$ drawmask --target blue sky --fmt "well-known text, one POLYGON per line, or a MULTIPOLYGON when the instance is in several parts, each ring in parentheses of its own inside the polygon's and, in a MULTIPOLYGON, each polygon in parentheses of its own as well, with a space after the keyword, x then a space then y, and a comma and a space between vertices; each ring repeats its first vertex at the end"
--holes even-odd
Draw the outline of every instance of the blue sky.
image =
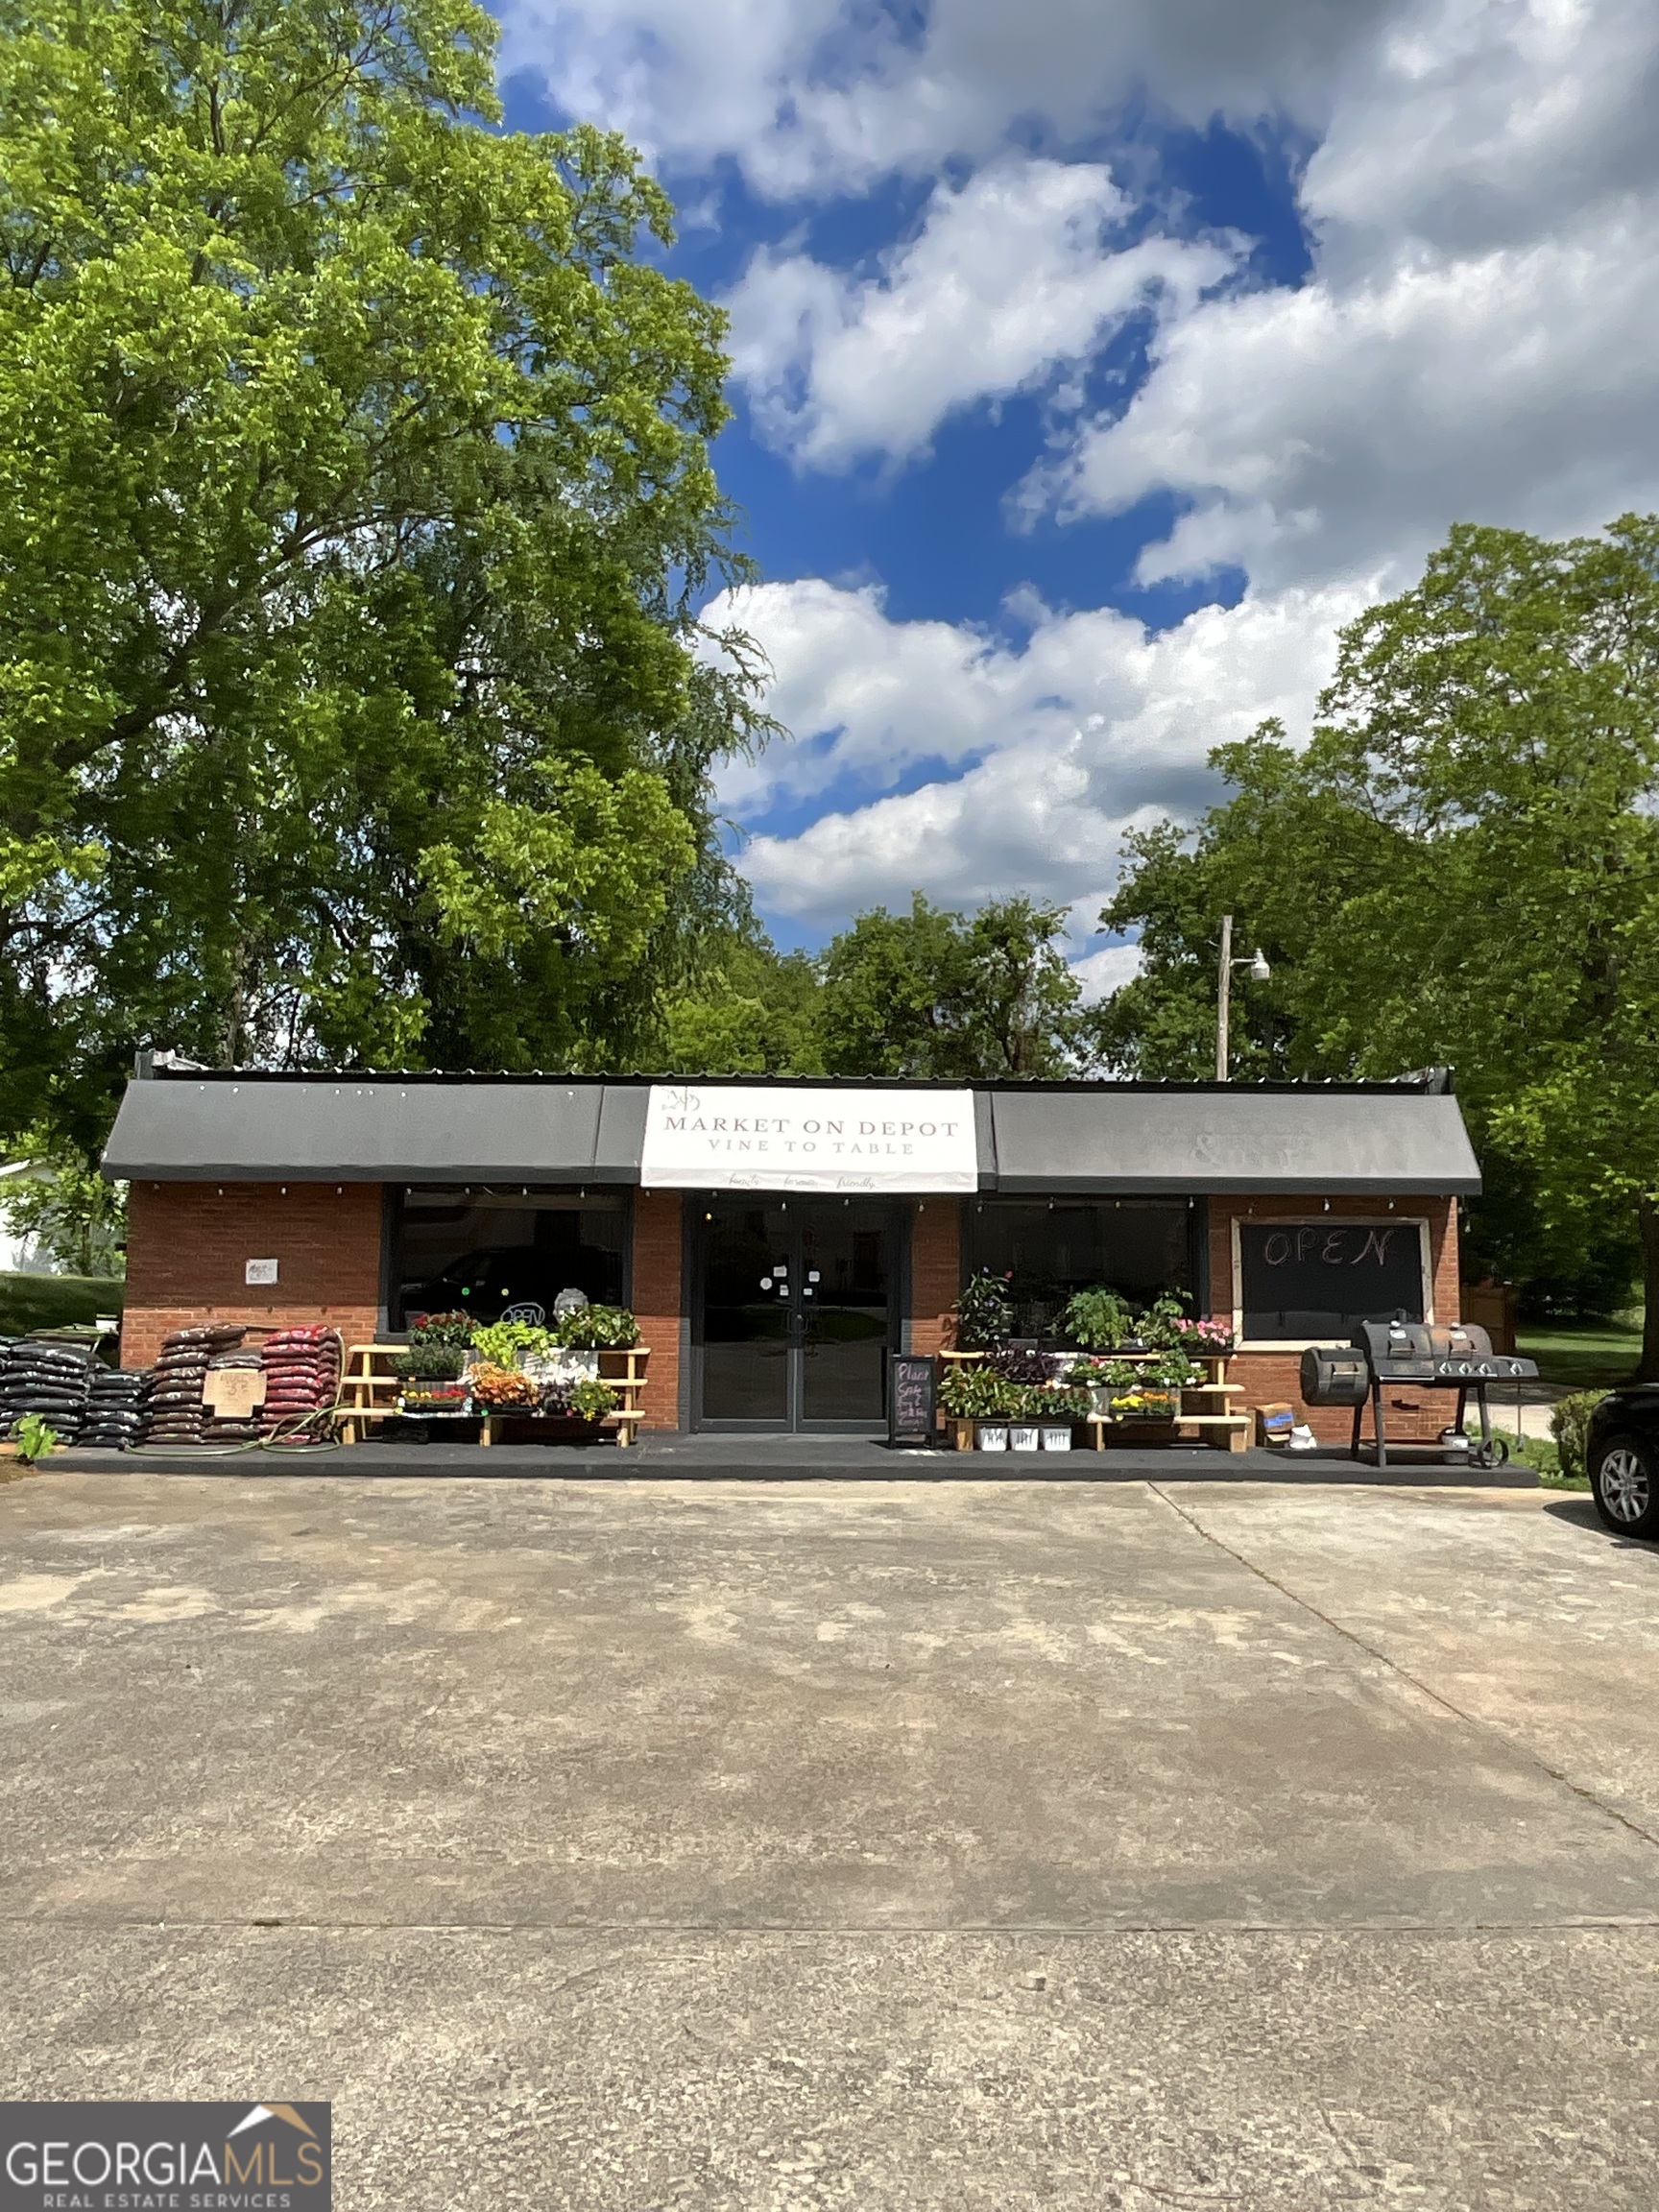
POLYGON ((818 944, 858 909, 921 889, 957 905, 1020 889, 1064 903, 1085 980, 1108 988, 1135 958, 1092 932, 1126 830, 1169 811, 1187 818, 1214 796, 1204 754, 1271 713, 1304 734, 1339 624, 1410 579, 1452 521, 1470 517, 1564 534, 1659 500, 1659 279, 1653 260, 1659 13, 1642 0, 938 0, 923 11, 789 0, 516 0, 502 9, 510 121, 531 128, 580 116, 628 132, 683 209, 673 266, 732 312, 736 419, 716 451, 763 584, 714 610, 758 637, 775 668, 773 706, 793 735, 722 782, 759 909, 781 943, 818 944))

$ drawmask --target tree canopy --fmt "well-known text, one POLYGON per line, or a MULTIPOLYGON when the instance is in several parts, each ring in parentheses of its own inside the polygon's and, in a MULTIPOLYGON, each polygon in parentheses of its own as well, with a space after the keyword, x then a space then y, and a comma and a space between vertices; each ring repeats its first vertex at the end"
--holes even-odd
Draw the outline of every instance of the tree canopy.
POLYGON ((1431 560, 1419 587, 1369 612, 1346 631, 1310 746, 1297 754, 1273 724, 1211 757, 1233 790, 1190 837, 1168 823, 1130 840, 1126 874, 1102 926, 1142 931, 1143 971, 1101 1010, 1102 1052, 1120 1071, 1164 1077, 1208 1073, 1214 1035, 1215 928, 1224 910, 1268 953, 1274 975, 1235 995, 1235 1067, 1240 1074, 1384 1077, 1432 1062, 1454 1063, 1488 1186, 1474 1221, 1477 1255, 1515 1278, 1628 1285, 1637 1231, 1647 1235, 1648 1335, 1644 1371, 1659 1369, 1659 518, 1626 517, 1599 538, 1551 543, 1515 532, 1462 525, 1431 560))
POLYGON ((694 611, 711 576, 737 572, 707 445, 725 419, 721 315, 639 249, 669 237, 669 204, 620 140, 589 130, 534 137, 498 132, 490 17, 463 0, 0 0, 0 1121, 95 1143, 132 1046, 148 1038, 214 1064, 582 1066, 637 1055, 661 1034, 663 1000, 735 903, 709 814, 710 764, 759 735, 757 656, 739 636, 701 655, 694 611))
POLYGON ((936 907, 918 892, 906 913, 879 907, 860 915, 815 960, 799 953, 781 957, 758 934, 733 932, 703 986, 677 1004, 670 1022, 674 1068, 702 1072, 780 1072, 952 1079, 1058 1075, 1080 1070, 1091 1050, 1090 1018, 1059 940, 1066 910, 1019 897, 991 901, 971 916, 936 907))

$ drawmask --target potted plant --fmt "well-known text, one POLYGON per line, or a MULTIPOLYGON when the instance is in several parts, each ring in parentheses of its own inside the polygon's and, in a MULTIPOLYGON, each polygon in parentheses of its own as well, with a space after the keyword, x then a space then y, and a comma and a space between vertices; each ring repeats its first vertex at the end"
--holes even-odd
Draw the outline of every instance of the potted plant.
POLYGON ((1136 1322, 1136 1333, 1142 1345, 1147 1350, 1167 1350, 1179 1348, 1180 1333, 1190 1324, 1184 1310, 1184 1301, 1177 1293, 1166 1293, 1142 1311, 1136 1322))
POLYGON ((489 1414, 533 1414, 541 1408, 542 1386, 519 1368, 500 1365, 487 1361, 472 1368, 469 1379, 472 1398, 489 1414))
POLYGON ((1065 1308, 1061 1324, 1064 1333, 1072 1343, 1091 1353, 1113 1352, 1124 1349, 1134 1335, 1134 1312, 1129 1301, 1106 1286, 1095 1286, 1075 1293, 1065 1308))
POLYGON ((550 1333, 551 1342, 561 1349, 584 1351, 613 1351, 634 1349, 638 1344, 640 1332, 635 1315, 625 1309, 590 1304, 557 1317, 550 1333))
POLYGON ((1227 1357, 1235 1348, 1233 1328, 1231 1322, 1218 1319, 1186 1319, 1176 1326, 1176 1339, 1178 1347, 1191 1358, 1227 1357))
POLYGON ((1169 1422, 1179 1417, 1181 1389, 1198 1379, 1198 1374, 1183 1353, 1167 1351, 1155 1359, 1137 1363, 1118 1362, 1108 1377, 1105 1387, 1113 1419, 1169 1422))
POLYGON ((979 1365, 953 1364, 948 1369, 940 1389, 940 1404, 947 1415, 974 1424, 977 1447, 1000 1449, 1007 1444, 1005 1422, 1020 1409, 1024 1392, 990 1363, 979 1365), (985 1437, 986 1429, 1002 1430, 999 1440, 985 1437))
POLYGON ((1014 1330, 1014 1310, 1008 1287, 1011 1277, 981 1270, 973 1275, 953 1305, 955 1349, 962 1351, 990 1351, 1004 1342, 1014 1330))

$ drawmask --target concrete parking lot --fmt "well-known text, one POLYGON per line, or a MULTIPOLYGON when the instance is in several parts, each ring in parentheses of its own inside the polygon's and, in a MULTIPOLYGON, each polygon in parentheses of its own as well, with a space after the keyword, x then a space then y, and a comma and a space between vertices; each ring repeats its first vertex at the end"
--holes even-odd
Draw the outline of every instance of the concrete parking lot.
POLYGON ((49 1472, 0 1490, 0 2028, 8 2096, 331 2098, 340 2205, 433 2212, 520 2204, 608 2212, 916 2207, 1643 2207, 1659 2190, 1659 1551, 1606 1537, 1582 1500, 1512 1489, 999 1481, 376 1480, 309 1473, 230 1478, 49 1472))

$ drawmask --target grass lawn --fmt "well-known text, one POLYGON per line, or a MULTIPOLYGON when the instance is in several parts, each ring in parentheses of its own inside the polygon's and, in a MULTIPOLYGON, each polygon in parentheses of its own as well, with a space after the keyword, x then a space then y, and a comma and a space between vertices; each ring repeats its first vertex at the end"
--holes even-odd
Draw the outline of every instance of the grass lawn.
POLYGON ((1518 1333, 1517 1350, 1538 1360, 1541 1380, 1575 1390, 1611 1387, 1627 1379, 1635 1367, 1641 1349, 1641 1329, 1609 1322, 1578 1326, 1523 1323, 1518 1333))
POLYGON ((0 1335, 16 1336, 34 1330, 94 1321, 100 1313, 120 1313, 125 1290, 122 1279, 0 1272, 0 1335))

